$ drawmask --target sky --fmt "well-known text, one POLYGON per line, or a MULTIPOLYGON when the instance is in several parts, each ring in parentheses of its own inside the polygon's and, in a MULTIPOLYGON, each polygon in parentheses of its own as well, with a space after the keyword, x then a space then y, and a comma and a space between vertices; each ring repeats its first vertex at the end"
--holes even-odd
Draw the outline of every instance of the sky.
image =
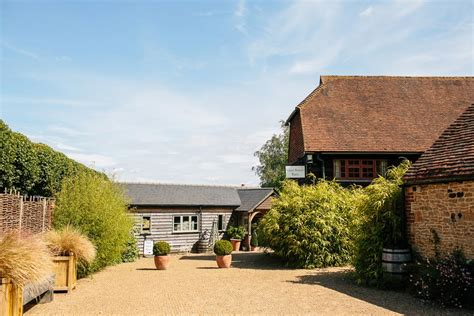
POLYGON ((288 117, 296 105, 318 85, 320 75, 397 75, 474 76, 474 1, 451 0, 447 1, 204 1, 26 1, 0 1, 0 116, 13 130, 26 134, 32 141, 45 143, 74 159, 94 168, 112 174, 121 181, 203 184, 258 185, 259 180, 251 168, 259 163, 254 154, 272 134, 280 132, 280 122, 288 117))

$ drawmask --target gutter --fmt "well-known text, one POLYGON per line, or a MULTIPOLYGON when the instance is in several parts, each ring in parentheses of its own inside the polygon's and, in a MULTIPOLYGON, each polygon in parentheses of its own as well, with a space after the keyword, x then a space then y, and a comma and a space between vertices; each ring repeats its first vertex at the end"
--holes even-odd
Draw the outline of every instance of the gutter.
POLYGON ((401 186, 406 187, 414 185, 429 184, 443 183, 456 182, 460 182, 474 180, 474 173, 473 175, 457 176, 456 176, 441 178, 422 179, 406 180, 405 183, 401 186))

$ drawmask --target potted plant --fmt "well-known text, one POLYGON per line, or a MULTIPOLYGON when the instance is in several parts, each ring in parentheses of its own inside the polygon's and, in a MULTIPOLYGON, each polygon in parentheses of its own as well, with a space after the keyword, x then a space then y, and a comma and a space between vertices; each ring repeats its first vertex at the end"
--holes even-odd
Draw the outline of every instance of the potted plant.
POLYGON ((159 241, 154 244, 153 249, 154 259, 155 265, 158 270, 165 270, 169 267, 170 258, 169 254, 171 250, 170 244, 164 241, 159 241))
POLYGON ((216 261, 219 268, 229 268, 231 264, 232 260, 232 256, 231 254, 233 250, 233 246, 232 246, 231 242, 230 242, 226 240, 220 240, 215 243, 214 248, 214 252, 216 255, 216 261))
POLYGON ((90 264, 95 258, 96 254, 96 250, 93 244, 87 237, 74 227, 67 225, 61 229, 49 231, 45 236, 45 240, 48 247, 54 256, 53 258, 55 279, 54 291, 64 291, 68 292, 76 287, 77 277, 77 264, 78 260, 82 264, 90 264))
POLYGON ((252 232, 251 240, 250 241, 251 251, 256 251, 258 247, 258 237, 256 229, 253 229, 252 232))
POLYGON ((235 251, 239 251, 241 243, 241 241, 247 232, 243 226, 231 226, 227 229, 226 234, 230 237, 234 252, 235 251))

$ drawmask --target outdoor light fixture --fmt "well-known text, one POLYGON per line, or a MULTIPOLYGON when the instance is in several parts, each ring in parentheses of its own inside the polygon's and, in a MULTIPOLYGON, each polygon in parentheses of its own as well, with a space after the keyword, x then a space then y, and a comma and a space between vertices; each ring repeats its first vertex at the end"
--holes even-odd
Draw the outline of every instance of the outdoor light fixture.
POLYGON ((312 154, 308 154, 306 157, 306 162, 309 163, 313 163, 313 156, 312 154))

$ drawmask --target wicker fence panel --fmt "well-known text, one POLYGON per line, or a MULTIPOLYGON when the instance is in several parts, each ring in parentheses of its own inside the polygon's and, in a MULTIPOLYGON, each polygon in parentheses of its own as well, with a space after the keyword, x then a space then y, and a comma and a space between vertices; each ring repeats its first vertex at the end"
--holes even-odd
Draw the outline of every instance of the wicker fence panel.
POLYGON ((4 232, 8 230, 16 230, 27 231, 33 233, 39 233, 49 230, 51 226, 54 204, 54 200, 52 199, 40 197, 24 197, 17 194, 0 194, 0 232, 4 232))

